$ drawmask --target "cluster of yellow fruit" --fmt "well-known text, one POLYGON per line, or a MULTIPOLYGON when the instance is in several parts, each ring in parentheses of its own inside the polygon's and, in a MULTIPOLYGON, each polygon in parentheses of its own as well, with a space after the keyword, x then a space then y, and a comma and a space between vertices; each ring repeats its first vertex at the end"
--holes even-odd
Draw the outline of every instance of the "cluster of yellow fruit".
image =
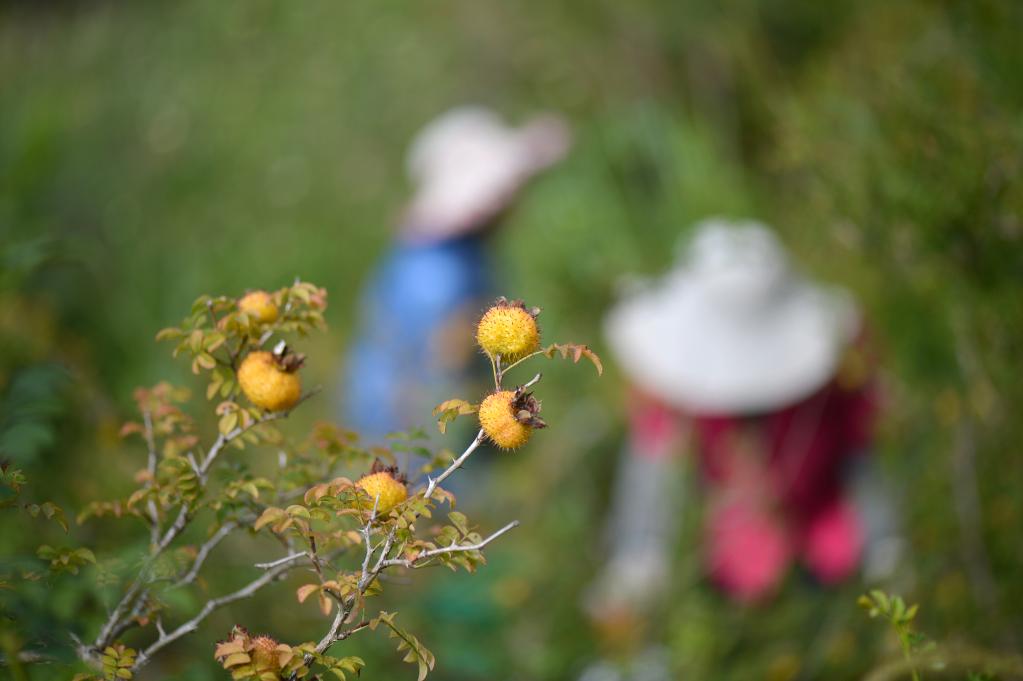
MULTIPOLYGON (((538 351, 540 347, 540 334, 536 319, 540 312, 538 308, 527 309, 522 301, 509 301, 500 297, 495 304, 483 315, 478 325, 476 335, 477 343, 494 361, 508 365, 538 351)), ((498 390, 485 398, 479 408, 479 419, 481 427, 491 441, 501 448, 509 450, 519 448, 527 442, 534 428, 543 428, 547 424, 539 417, 540 403, 521 387, 515 390, 498 390)))
MULTIPOLYGON (((282 340, 272 352, 254 351, 246 355, 238 368, 237 377, 242 391, 253 404, 268 411, 286 411, 294 407, 301 397, 301 380, 298 372, 304 361, 304 356, 292 353, 282 340)), ((372 501, 365 505, 369 508, 375 503, 377 515, 385 515, 407 498, 407 482, 395 466, 387 467, 376 461, 369 473, 358 480, 355 486, 366 492, 372 501)), ((238 309, 259 323, 270 324, 278 319, 279 311, 270 294, 264 291, 251 291, 237 301, 238 309)), ((254 650, 259 651, 259 638, 254 650)))
MULTIPOLYGON (((297 372, 302 365, 304 356, 292 354, 282 340, 272 352, 252 351, 244 358, 237 372, 238 382, 246 397, 256 406, 271 411, 285 411, 295 406, 301 397, 301 380, 297 372)), ((540 309, 527 307, 521 302, 500 298, 482 316, 476 329, 476 340, 483 351, 499 365, 507 366, 538 351, 540 347, 540 332, 536 320, 540 309)), ((479 422, 486 436, 499 447, 507 450, 516 449, 526 444, 535 428, 547 426, 539 416, 540 404, 531 393, 520 387, 514 390, 498 390, 486 397, 479 406, 479 422)), ((406 499, 408 494, 405 480, 394 467, 384 467, 378 461, 368 474, 358 480, 355 485, 365 491, 376 505, 378 515, 384 515, 406 499)), ((277 320, 279 311, 271 296, 264 291, 252 291, 238 301, 238 309, 258 322, 268 324, 277 320)))

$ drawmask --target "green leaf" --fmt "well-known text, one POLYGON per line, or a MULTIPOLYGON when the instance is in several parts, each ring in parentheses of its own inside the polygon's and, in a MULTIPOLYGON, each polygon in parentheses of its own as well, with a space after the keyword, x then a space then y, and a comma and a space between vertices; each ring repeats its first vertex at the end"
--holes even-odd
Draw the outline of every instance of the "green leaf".
POLYGON ((467 519, 465 515, 457 511, 453 511, 448 514, 448 518, 457 529, 464 535, 469 532, 467 519))
POLYGON ((290 505, 286 510, 287 514, 292 517, 300 517, 304 519, 311 519, 311 515, 309 509, 301 505, 290 505))
POLYGON ((69 532, 69 527, 62 509, 51 502, 46 502, 41 505, 43 513, 45 517, 52 520, 60 525, 66 534, 69 532))
POLYGON ((157 333, 155 339, 157 342, 176 339, 181 337, 185 334, 180 328, 174 327, 169 327, 161 330, 157 333))
POLYGON ((437 425, 440 432, 445 434, 447 424, 461 415, 466 415, 475 413, 478 409, 478 405, 474 405, 464 400, 458 399, 450 399, 441 403, 434 408, 433 414, 438 417, 437 425))
POLYGON ((394 623, 395 613, 382 612, 368 624, 371 629, 375 629, 379 623, 383 623, 390 629, 389 636, 398 640, 397 652, 406 653, 403 658, 404 662, 417 664, 419 670, 418 681, 423 681, 434 667, 435 663, 435 657, 415 636, 400 628, 394 623))
POLYGON ((886 615, 889 613, 891 608, 888 596, 883 591, 876 589, 870 591, 870 595, 874 600, 881 612, 886 615))
POLYGON ((286 516, 285 510, 274 507, 270 507, 265 509, 254 525, 254 530, 258 532, 262 528, 269 524, 276 523, 286 516))

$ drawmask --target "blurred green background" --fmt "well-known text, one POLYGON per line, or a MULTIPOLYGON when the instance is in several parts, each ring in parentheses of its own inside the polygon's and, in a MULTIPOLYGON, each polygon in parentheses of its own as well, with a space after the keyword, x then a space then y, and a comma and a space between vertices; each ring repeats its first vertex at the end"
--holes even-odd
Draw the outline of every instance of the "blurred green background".
MULTIPOLYGON (((250 2, 17 2, 0 5, 0 448, 31 479, 30 496, 54 500, 72 512, 89 500, 123 495, 144 454, 115 435, 121 421, 131 417, 131 389, 165 378, 188 385, 192 375, 151 339, 158 329, 177 322, 197 295, 281 287, 298 275, 330 290, 330 334, 305 342, 310 374, 330 388, 337 378, 361 280, 385 246, 407 191, 402 161, 405 144, 423 123, 456 103, 486 103, 516 120, 540 108, 563 111, 577 131, 571 158, 529 191, 496 243, 507 293, 543 307, 546 336, 602 346, 600 322, 624 274, 657 274, 670 264, 675 242, 693 221, 712 214, 758 217, 776 226, 807 271, 852 289, 862 302, 881 353, 886 400, 879 455, 905 510, 914 579, 909 598, 922 603, 921 627, 935 638, 1015 652, 1023 641, 1023 422, 1023 183, 1023 4, 1009 0, 837 0, 636 1, 288 3, 250 2)), ((439 659, 436 679, 570 680, 592 661, 626 647, 598 639, 580 610, 581 592, 602 562, 599 535, 621 437, 622 380, 610 362, 602 381, 567 364, 549 368, 544 411, 555 426, 526 451, 497 461, 483 524, 519 516, 524 525, 488 554, 492 564, 473 577, 428 572, 413 586, 395 585, 388 598, 439 659)), ((665 646, 673 675, 688 679, 854 679, 893 653, 892 640, 854 605, 861 584, 823 593, 794 578, 775 602, 753 610, 734 609, 699 577, 694 514, 687 514, 673 592, 646 635, 665 646)), ((295 641, 317 637, 323 622, 283 586, 218 615, 147 670, 147 678, 221 679, 211 647, 236 622, 295 641)), ((66 660, 67 630, 92 635, 105 607, 87 574, 3 595, 26 637, 66 660)), ((41 541, 91 546, 102 559, 128 556, 146 542, 131 522, 73 526, 70 540, 51 524, 25 525, 0 516, 0 551, 5 569, 40 569, 33 550, 41 541)), ((364 678, 413 678, 380 637, 351 640, 351 650, 370 661, 364 678)), ((243 537, 209 580, 232 585, 252 560, 243 537)), ((32 668, 32 679, 69 678, 68 667, 55 663, 32 668)), ((326 396, 288 429, 334 412, 326 396)))

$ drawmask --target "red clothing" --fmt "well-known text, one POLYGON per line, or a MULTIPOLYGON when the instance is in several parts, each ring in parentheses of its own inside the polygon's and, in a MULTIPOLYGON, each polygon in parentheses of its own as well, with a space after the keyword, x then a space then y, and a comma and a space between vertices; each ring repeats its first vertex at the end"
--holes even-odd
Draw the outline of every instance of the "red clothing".
POLYGON ((841 491, 841 473, 846 462, 869 444, 875 405, 872 392, 868 387, 850 391, 842 389, 834 381, 811 396, 796 404, 765 415, 750 417, 724 415, 692 417, 702 469, 708 481, 715 485, 738 484, 746 466, 762 470, 768 477, 760 482, 768 486, 771 498, 799 520, 804 521, 829 504, 841 491), (752 462, 742 460, 750 454, 761 459, 752 462))
POLYGON ((801 554, 808 567, 824 582, 834 582, 849 576, 859 564, 864 535, 855 511, 844 498, 842 475, 848 461, 869 445, 876 407, 874 388, 868 381, 852 387, 837 378, 806 399, 768 414, 753 415, 694 415, 682 413, 643 395, 633 402, 633 451, 656 457, 672 449, 665 439, 673 439, 680 421, 692 423, 694 444, 711 506, 707 515, 708 566, 713 577, 732 595, 741 600, 754 600, 770 592, 780 582, 793 555, 801 554))

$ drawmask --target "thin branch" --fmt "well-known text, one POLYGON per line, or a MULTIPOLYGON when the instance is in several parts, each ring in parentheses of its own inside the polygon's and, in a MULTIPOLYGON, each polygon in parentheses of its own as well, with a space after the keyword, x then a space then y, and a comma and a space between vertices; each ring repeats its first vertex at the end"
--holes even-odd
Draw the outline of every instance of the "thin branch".
MULTIPOLYGON (((143 581, 141 572, 129 587, 104 624, 100 631, 95 642, 92 647, 94 652, 103 650, 113 639, 114 633, 122 624, 121 619, 125 610, 129 608, 142 590, 143 581)), ((93 654, 86 657, 93 658, 93 654)))
POLYGON ((336 641, 341 641, 346 639, 352 635, 360 631, 369 627, 370 622, 364 621, 358 625, 350 629, 340 633, 336 635, 336 641))
POLYGON ((314 536, 311 534, 307 537, 309 549, 308 554, 312 562, 313 567, 321 583, 324 581, 324 575, 322 566, 318 554, 316 541, 314 536))
POLYGON ((201 477, 200 469, 196 458, 193 452, 189 451, 186 455, 186 458, 190 466, 197 477, 201 477))
POLYGON ((329 630, 319 642, 316 647, 316 653, 322 653, 325 651, 338 640, 338 632, 343 622, 347 615, 347 606, 339 601, 337 612, 329 630))
POLYGON ((271 569, 279 566, 279 565, 287 563, 297 559, 307 554, 307 552, 303 551, 293 553, 276 560, 270 562, 256 563, 254 567, 261 569, 271 569))
POLYGON ((500 390, 501 384, 502 373, 499 367, 499 357, 496 358, 488 352, 487 355, 490 360, 492 369, 492 373, 496 390, 500 390))
POLYGON ((384 542, 377 561, 372 571, 367 577, 364 572, 365 588, 367 588, 380 573, 384 566, 385 561, 393 545, 397 530, 397 524, 393 524, 384 542))
MULTIPOLYGON (((374 504, 369 518, 360 531, 365 547, 365 552, 358 584, 358 590, 359 596, 366 591, 375 573, 368 568, 376 549, 372 546, 371 534, 372 526, 376 519, 379 502, 379 493, 374 500, 374 504)), ((337 641, 341 640, 338 633, 341 626, 355 604, 357 598, 353 595, 343 600, 336 599, 338 610, 330 627, 318 643, 315 649, 317 653, 322 653, 337 641)), ((312 660, 312 656, 306 655, 306 663, 312 660)), ((386 544, 382 555, 386 555, 386 544)))
POLYGON ((281 577, 298 563, 300 559, 306 558, 304 553, 293 557, 292 561, 281 563, 243 587, 231 593, 209 600, 195 616, 172 631, 168 633, 161 634, 157 640, 139 653, 134 669, 139 669, 147 664, 155 653, 167 645, 187 634, 196 630, 201 622, 217 609, 234 602, 250 597, 258 591, 275 580, 281 577))
POLYGON ((374 504, 369 519, 360 531, 365 547, 365 554, 362 566, 360 581, 360 586, 367 577, 370 563, 374 550, 371 539, 371 529, 377 515, 379 500, 379 493, 374 500, 374 504))
POLYGON ((424 499, 431 498, 437 486, 462 466, 462 465, 475 450, 481 445, 485 438, 485 431, 481 428, 472 442, 460 456, 446 469, 437 478, 428 478, 428 484, 424 492, 424 499))
POLYGON ((499 537, 521 524, 517 520, 509 523, 505 526, 479 542, 468 545, 453 545, 429 550, 422 553, 413 559, 389 559, 383 561, 381 567, 400 566, 411 568, 428 559, 443 554, 461 552, 476 551, 480 550, 499 537))
MULTIPOLYGON (((317 654, 322 654, 335 643, 368 626, 367 621, 345 632, 339 631, 345 620, 354 610, 359 600, 383 571, 392 566, 412 567, 420 561, 446 553, 479 550, 518 525, 515 520, 480 542, 470 545, 453 545, 428 551, 413 559, 388 558, 396 538, 397 524, 392 525, 384 541, 376 546, 372 545, 372 528, 377 515, 378 495, 368 521, 360 530, 365 546, 365 554, 356 591, 342 600, 337 599, 338 609, 330 627, 314 649, 317 654), (374 553, 378 558, 371 569, 374 553)), ((431 498, 438 485, 459 469, 485 439, 485 433, 481 428, 475 438, 460 456, 455 460, 436 478, 428 478, 428 483, 423 493, 426 500, 431 498)), ((306 654, 304 663, 309 664, 313 658, 313 654, 306 654)), ((297 674, 292 674, 291 681, 297 678, 297 674)))
MULTIPOLYGON (((148 476, 146 484, 146 489, 151 489, 155 483, 157 459, 157 454, 151 412, 147 409, 143 411, 144 437, 146 443, 148 456, 147 469, 148 476)), ((150 545, 155 547, 160 535, 160 524, 158 511, 154 500, 150 498, 147 502, 147 510, 150 521, 150 545)))
POLYGON ((499 371, 498 375, 501 380, 503 380, 504 375, 512 369, 522 363, 538 355, 544 354, 544 350, 538 350, 523 357, 504 368, 499 371))
POLYGON ((542 377, 542 373, 537 373, 531 380, 521 386, 523 389, 531 387, 536 384, 540 381, 542 377))
POLYGON ((256 426, 280 419, 289 417, 292 411, 305 401, 318 393, 321 389, 317 388, 302 395, 296 403, 289 410, 276 412, 267 412, 251 423, 245 426, 239 426, 225 434, 220 434, 199 468, 201 482, 205 483, 206 475, 215 460, 225 446, 256 426))
MULTIPOLYGON (((149 581, 150 572, 156 560, 187 526, 191 518, 192 507, 186 504, 181 506, 178 515, 151 552, 129 589, 104 624, 92 648, 92 654, 81 655, 95 660, 95 653, 102 650, 112 642, 115 635, 119 635, 130 626, 131 617, 124 619, 124 613, 133 604, 136 597, 142 592, 149 581)), ((225 434, 220 434, 207 455, 198 468, 198 475, 201 488, 205 487, 208 471, 224 447, 251 429, 261 424, 287 417, 300 404, 317 393, 319 389, 305 393, 290 410, 278 412, 269 412, 246 426, 239 426, 225 434)))
POLYGON ((233 521, 228 521, 221 526, 214 535, 203 544, 200 547, 190 569, 179 579, 173 584, 171 588, 176 588, 190 583, 195 580, 205 561, 214 548, 225 538, 238 527, 237 523, 233 521))

